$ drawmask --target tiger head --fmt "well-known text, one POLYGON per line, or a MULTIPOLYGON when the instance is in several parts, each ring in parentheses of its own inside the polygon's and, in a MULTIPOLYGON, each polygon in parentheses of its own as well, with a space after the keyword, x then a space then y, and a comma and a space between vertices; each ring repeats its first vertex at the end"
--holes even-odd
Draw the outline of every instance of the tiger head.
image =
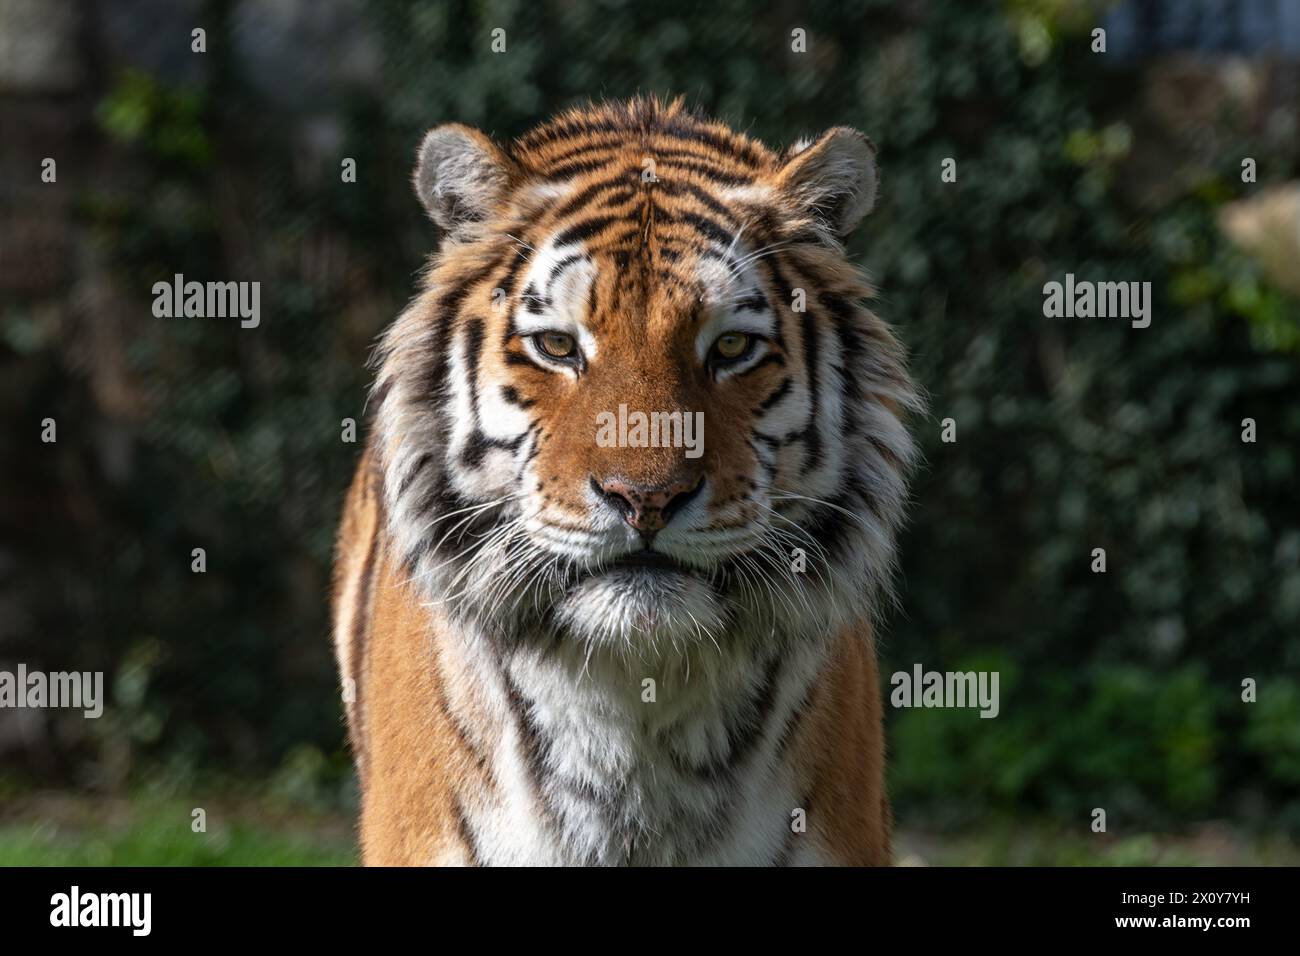
POLYGON ((383 337, 377 354, 376 445, 392 539, 431 604, 494 635, 573 637, 586 647, 624 650, 716 642, 751 633, 825 632, 870 612, 888 581, 914 448, 903 418, 920 404, 895 336, 864 304, 872 292, 839 243, 873 207, 877 183, 873 146, 862 134, 841 126, 780 153, 673 103, 639 100, 567 112, 504 147, 464 125, 437 126, 422 140, 414 180, 418 196, 445 234, 420 294, 383 337))

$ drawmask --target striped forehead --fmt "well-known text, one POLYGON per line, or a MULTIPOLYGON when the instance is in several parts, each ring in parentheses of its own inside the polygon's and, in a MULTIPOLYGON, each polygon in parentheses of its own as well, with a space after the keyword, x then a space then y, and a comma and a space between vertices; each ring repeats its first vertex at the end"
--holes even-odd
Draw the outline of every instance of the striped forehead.
POLYGON ((734 186, 751 184, 756 176, 773 168, 775 157, 758 143, 719 124, 702 124, 680 114, 661 114, 653 118, 572 116, 541 126, 516 142, 516 153, 531 171, 550 180, 566 180, 596 172, 609 173, 612 168, 630 165, 639 180, 648 173, 678 179, 688 176, 720 185, 734 186))
MULTIPOLYGON (((651 264, 645 273, 650 286, 644 292, 653 296, 656 282, 670 288, 685 303, 698 303, 698 310, 689 310, 710 331, 722 325, 759 334, 774 334, 776 315, 767 296, 755 253, 737 232, 724 243, 720 237, 702 243, 692 254, 673 256, 671 263, 651 264)), ((594 254, 581 242, 571 242, 563 228, 534 251, 524 274, 512 327, 524 334, 549 330, 571 333, 579 339, 588 355, 594 355, 595 345, 586 322, 601 268, 615 272, 615 285, 628 279, 628 270, 618 254, 594 254)))
POLYGON ((591 252, 608 251, 616 257, 653 252, 672 262, 682 252, 708 245, 728 245, 742 226, 736 206, 765 197, 769 187, 762 177, 770 169, 753 154, 754 146, 743 139, 722 137, 695 130, 624 131, 591 139, 547 136, 542 141, 524 140, 522 162, 537 184, 542 185, 550 197, 551 236, 556 247, 583 242, 591 252))

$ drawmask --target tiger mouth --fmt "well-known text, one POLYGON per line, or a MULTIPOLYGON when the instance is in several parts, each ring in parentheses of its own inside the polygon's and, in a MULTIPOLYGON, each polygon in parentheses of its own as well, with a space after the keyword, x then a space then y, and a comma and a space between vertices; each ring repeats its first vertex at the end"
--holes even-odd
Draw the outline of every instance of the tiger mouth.
POLYGON ((653 574, 695 574, 693 569, 664 553, 648 549, 643 549, 602 564, 601 571, 606 573, 618 570, 631 570, 647 572, 653 574))

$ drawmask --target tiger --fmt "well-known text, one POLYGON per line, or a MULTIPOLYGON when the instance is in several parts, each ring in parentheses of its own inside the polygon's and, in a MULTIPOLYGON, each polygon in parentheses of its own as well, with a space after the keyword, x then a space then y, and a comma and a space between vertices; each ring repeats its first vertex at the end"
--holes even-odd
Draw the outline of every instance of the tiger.
POLYGON ((417 149, 413 188, 442 237, 409 304, 376 342, 363 452, 346 498, 336 549, 332 614, 347 728, 360 786, 359 848, 363 865, 519 866, 888 865, 892 849, 876 641, 883 610, 897 604, 895 542, 906 513, 909 473, 919 455, 908 424, 924 403, 897 335, 867 307, 876 292, 843 245, 877 200, 876 147, 858 130, 837 126, 778 152, 679 100, 640 97, 569 108, 506 144, 457 122, 432 127, 417 149), (700 423, 689 448, 677 422, 700 423))

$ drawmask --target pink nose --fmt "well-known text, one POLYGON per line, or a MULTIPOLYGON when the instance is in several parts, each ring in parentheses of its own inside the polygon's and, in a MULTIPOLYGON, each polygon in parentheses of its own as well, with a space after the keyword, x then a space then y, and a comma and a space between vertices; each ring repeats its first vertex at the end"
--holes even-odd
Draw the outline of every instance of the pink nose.
POLYGON ((594 490, 623 516, 629 525, 644 535, 651 535, 664 528, 674 515, 698 494, 703 484, 703 474, 692 478, 652 487, 636 485, 619 478, 611 478, 599 482, 593 477, 590 482, 594 490))

